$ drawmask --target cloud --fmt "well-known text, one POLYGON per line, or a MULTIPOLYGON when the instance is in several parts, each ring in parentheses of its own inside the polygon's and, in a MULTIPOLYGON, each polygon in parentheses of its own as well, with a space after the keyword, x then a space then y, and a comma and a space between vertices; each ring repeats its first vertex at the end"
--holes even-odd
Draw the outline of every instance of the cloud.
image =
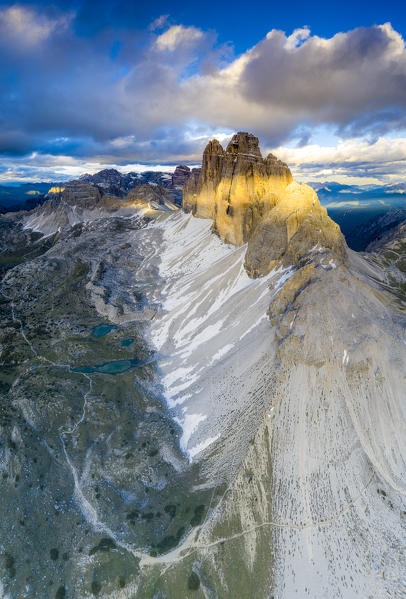
POLYGON ((406 96, 402 91, 406 86, 406 56, 403 38, 388 24, 366 28, 360 28, 325 39, 317 36, 308 36, 298 48, 296 43, 297 35, 287 37, 283 32, 274 30, 250 52, 250 57, 240 77, 241 90, 243 97, 262 107, 267 107, 272 119, 272 110, 285 109, 295 121, 306 121, 312 124, 327 123, 335 124, 343 130, 356 122, 361 129, 366 115, 373 116, 377 122, 399 116, 406 106, 406 96))
MULTIPOLYGON (((291 35, 287 37, 284 45, 285 49, 290 51, 295 49, 299 47, 303 42, 309 39, 311 33, 309 27, 303 27, 305 28, 300 28, 293 31, 291 35)), ((266 39, 270 39, 274 36, 274 31, 272 31, 267 34, 266 39)))
POLYGON ((94 160, 90 161, 77 159, 63 155, 56 157, 52 155, 42 154, 38 155, 34 153, 23 159, 18 159, 11 163, 6 160, 0 158, 0 184, 5 184, 9 181, 18 182, 30 181, 31 182, 41 182, 45 181, 54 182, 60 182, 74 179, 85 173, 93 174, 104 168, 114 168, 124 173, 131 172, 143 172, 147 170, 169 172, 174 172, 176 165, 164 165, 158 164, 152 165, 140 163, 129 163, 124 167, 120 166, 113 162, 103 161, 99 162, 94 160))
POLYGON ((54 33, 66 29, 73 16, 71 12, 63 15, 58 18, 49 18, 48 16, 38 14, 33 10, 17 4, 0 10, 0 34, 20 45, 27 46, 35 45, 45 40, 54 33))
POLYGON ((190 45, 202 40, 204 35, 202 31, 194 27, 185 27, 181 25, 174 25, 158 36, 155 43, 157 48, 161 51, 168 51, 172 52, 180 46, 190 45))
MULTIPOLYGON (((168 63, 153 84, 160 80, 163 89, 159 100, 152 91, 153 102, 148 105, 148 85, 143 87, 142 103, 144 118, 154 124, 166 113, 165 107, 171 106, 171 121, 175 123, 195 118, 211 127, 223 127, 227 129, 250 129, 270 143, 286 141, 300 128, 304 132, 322 124, 335 127, 343 137, 364 134, 383 134, 395 127, 406 127, 406 55, 403 38, 388 24, 338 33, 330 39, 311 36, 308 28, 297 30, 290 36, 274 29, 262 41, 242 55, 208 73, 196 72, 181 78, 177 69, 168 63)), ((162 35, 172 40, 172 28, 162 35)), ((153 68, 162 67, 162 62, 158 60, 153 68)), ((131 82, 134 73, 127 78, 131 82)))
MULTIPOLYGON (((134 19, 121 19, 117 27, 109 18, 112 8, 104 5, 101 21, 83 31, 86 10, 92 10, 92 3, 84 2, 78 14, 53 7, 34 8, 17 4, 0 10, 0 150, 7 164, 18 157, 41 156, 70 156, 79 162, 120 165, 137 162, 174 162, 182 160, 197 161, 208 138, 216 136, 226 137, 236 130, 248 130, 259 136, 263 146, 287 148, 293 140, 300 140, 301 147, 284 154, 302 173, 308 155, 307 168, 316 171, 322 161, 331 162, 328 168, 371 169, 376 162, 376 173, 385 166, 378 153, 390 155, 398 146, 389 141, 378 145, 376 138, 384 138, 394 129, 406 129, 406 52, 403 38, 390 24, 356 29, 326 38, 313 35, 307 26, 290 33, 274 30, 243 54, 235 57, 231 47, 218 45, 215 33, 180 24, 169 25, 165 14, 139 32, 133 25, 134 19), (321 127, 329 127, 342 140, 336 149, 315 147, 314 135, 321 127), (364 164, 368 152, 372 152, 370 162, 364 164), (351 149, 353 161, 348 161, 351 149)), ((385 165, 395 173, 402 160, 392 159, 385 165)))
POLYGON ((296 177, 305 180, 344 180, 366 179, 372 183, 388 183, 395 177, 399 180, 406 180, 406 137, 398 138, 381 138, 373 141, 363 138, 346 139, 341 141, 335 146, 323 146, 316 144, 310 144, 304 147, 289 148, 281 146, 271 150, 290 165, 296 177))
MULTIPOLYGON (((77 177, 85 172, 93 173, 104 168, 116 168, 124 172, 150 170, 173 171, 175 163, 184 162, 194 165, 199 164, 202 151, 208 140, 208 135, 200 136, 198 132, 190 130, 188 139, 173 148, 170 141, 154 140, 139 143, 133 138, 116 138, 107 147, 105 144, 86 146, 89 140, 82 140, 80 147, 85 149, 83 157, 64 154, 58 155, 42 152, 34 152, 26 156, 7 158, 0 158, 0 181, 12 180, 17 181, 31 180, 36 181, 60 181, 77 177), (154 146, 159 143, 165 155, 172 164, 150 165, 148 161, 154 151, 154 146), (139 157, 139 162, 132 162, 135 155, 139 157)), ((317 144, 310 144, 304 147, 263 147, 263 155, 270 151, 289 164, 295 178, 304 181, 339 181, 350 184, 389 183, 396 181, 406 181, 406 137, 391 139, 383 138, 373 141, 362 138, 346 139, 335 145, 324 146, 317 144)), ((232 135, 217 132, 215 136, 225 147, 232 135)), ((69 149, 65 144, 66 140, 60 140, 61 148, 69 149)))
POLYGON ((282 159, 294 165, 312 164, 321 165, 351 164, 364 165, 379 163, 406 161, 406 138, 381 138, 372 142, 365 139, 356 138, 341 141, 335 146, 322 146, 315 144, 310 144, 304 147, 292 148, 279 147, 274 150, 282 159))
POLYGON ((149 26, 149 30, 151 31, 155 31, 163 28, 166 24, 170 15, 166 14, 160 16, 153 21, 152 22, 149 26))

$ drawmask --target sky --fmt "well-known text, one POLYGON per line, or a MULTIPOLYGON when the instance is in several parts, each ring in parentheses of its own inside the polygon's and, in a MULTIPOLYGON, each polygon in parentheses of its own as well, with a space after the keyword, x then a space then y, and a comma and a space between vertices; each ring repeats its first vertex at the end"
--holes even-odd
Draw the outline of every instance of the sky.
POLYGON ((357 184, 406 182, 406 11, 401 0, 341 1, 336 7, 324 2, 243 2, 226 0, 213 4, 198 2, 82 1, 9 3, 0 1, 0 183, 23 181, 62 181, 111 166, 125 172, 150 168, 172 170, 177 163, 198 164, 207 141, 215 137, 224 145, 235 131, 248 131, 258 136, 264 155, 271 151, 290 165, 295 177, 304 181, 338 181, 357 184))

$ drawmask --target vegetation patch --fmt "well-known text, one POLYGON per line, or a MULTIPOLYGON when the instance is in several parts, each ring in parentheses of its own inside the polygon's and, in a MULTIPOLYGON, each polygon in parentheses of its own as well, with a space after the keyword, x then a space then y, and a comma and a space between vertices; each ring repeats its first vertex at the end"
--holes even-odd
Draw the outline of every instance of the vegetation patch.
POLYGON ((15 559, 13 556, 6 552, 5 557, 5 566, 7 571, 10 578, 14 578, 16 576, 15 559))
POLYGON ((190 523, 192 527, 197 526, 201 524, 203 517, 205 509, 205 507, 202 503, 201 505, 197 506, 194 511, 194 515, 191 520, 190 523))
POLYGON ((172 520, 175 517, 177 509, 176 505, 172 504, 167 504, 164 508, 164 510, 169 516, 172 520))
POLYGON ((188 589, 193 590, 198 590, 200 586, 200 580, 198 575, 194 572, 192 572, 188 578, 188 589))
POLYGON ((66 595, 66 591, 65 587, 66 586, 60 585, 56 592, 55 599, 65 599, 66 595))
POLYGON ((91 590, 93 594, 97 596, 100 592, 102 587, 101 583, 97 581, 92 581, 91 586, 91 590))
POLYGON ((57 548, 52 548, 50 551, 50 558, 54 561, 56 561, 57 560, 59 556, 59 552, 57 548))
POLYGON ((167 552, 177 546, 179 542, 185 531, 185 527, 180 527, 175 535, 169 535, 164 537, 157 545, 160 552, 161 553, 167 552))
POLYGON ((93 555, 97 553, 98 552, 107 552, 111 550, 116 548, 116 546, 115 542, 111 539, 107 537, 101 539, 99 543, 89 551, 89 555, 93 555))

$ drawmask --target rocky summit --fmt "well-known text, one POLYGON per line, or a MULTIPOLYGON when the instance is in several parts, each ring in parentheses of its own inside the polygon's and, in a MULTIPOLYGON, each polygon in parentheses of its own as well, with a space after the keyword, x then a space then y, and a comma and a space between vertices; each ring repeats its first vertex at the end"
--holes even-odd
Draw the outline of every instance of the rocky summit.
POLYGON ((189 179, 184 188, 183 209, 195 216, 213 219, 213 229, 224 242, 239 246, 248 242, 246 265, 249 272, 254 276, 268 273, 280 259, 286 265, 293 264, 309 252, 312 247, 320 243, 332 250, 342 261, 345 257, 345 241, 338 227, 327 215, 326 209, 321 206, 314 190, 305 184, 301 185, 294 181, 287 165, 271 154, 263 159, 258 143, 258 138, 248 133, 240 132, 235 134, 225 151, 217 140, 210 141, 204 152, 201 173, 189 179))
POLYGON ((357 253, 348 248, 337 225, 330 220, 311 187, 294 182, 288 166, 271 155, 263 158, 255 135, 237 132, 225 150, 214 140, 205 149, 201 171, 190 171, 184 190, 183 210, 174 205, 164 187, 145 183, 120 198, 103 193, 90 181, 73 182, 31 212, 0 217, 0 358, 1 362, 0 401, 0 594, 6 598, 223 599, 404 599, 406 595, 406 242, 405 223, 398 224, 375 244, 372 252, 357 253))

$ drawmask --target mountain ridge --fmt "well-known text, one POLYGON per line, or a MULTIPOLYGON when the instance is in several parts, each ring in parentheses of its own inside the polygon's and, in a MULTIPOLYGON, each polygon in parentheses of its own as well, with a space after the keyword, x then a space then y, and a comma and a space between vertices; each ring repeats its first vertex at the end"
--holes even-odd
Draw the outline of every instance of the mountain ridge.
POLYGON ((79 180, 95 184, 99 186, 104 193, 119 197, 125 197, 131 189, 141 184, 147 184, 158 185, 166 189, 172 193, 177 201, 181 202, 182 198, 182 188, 191 174, 196 169, 192 169, 186 165, 182 164, 176 166, 175 171, 171 173, 163 171, 150 171, 146 170, 139 173, 134 172, 122 173, 113 168, 108 169, 104 169, 92 175, 87 173, 80 176, 79 180))

